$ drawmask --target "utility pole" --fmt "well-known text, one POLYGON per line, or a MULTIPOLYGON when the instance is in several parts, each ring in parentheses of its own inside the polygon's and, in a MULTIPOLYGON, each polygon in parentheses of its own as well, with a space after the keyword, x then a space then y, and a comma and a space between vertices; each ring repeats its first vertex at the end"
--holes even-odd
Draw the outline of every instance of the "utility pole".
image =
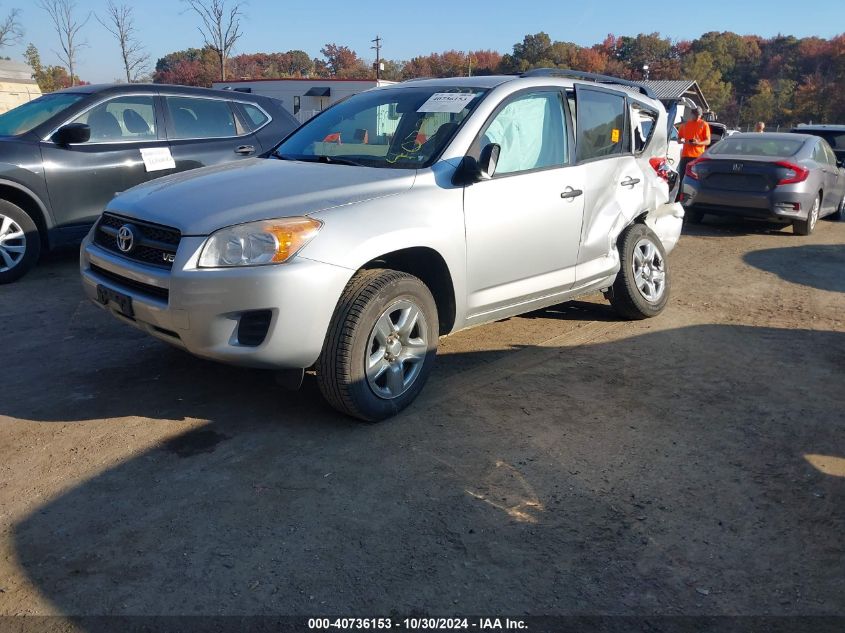
POLYGON ((380 59, 381 39, 378 34, 375 39, 371 40, 375 45, 370 48, 376 50, 376 59, 375 63, 376 75, 377 81, 380 80, 380 76, 381 66, 380 59))

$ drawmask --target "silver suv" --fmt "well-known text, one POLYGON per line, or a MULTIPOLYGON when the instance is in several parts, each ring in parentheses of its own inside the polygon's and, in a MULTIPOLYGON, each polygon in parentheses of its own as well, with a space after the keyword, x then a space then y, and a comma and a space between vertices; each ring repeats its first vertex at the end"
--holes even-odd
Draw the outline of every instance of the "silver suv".
POLYGON ((114 198, 81 246, 81 272, 86 295, 121 320, 199 356, 228 363, 279 370, 297 385, 305 369, 314 367, 322 394, 338 410, 367 421, 383 420, 403 409, 419 394, 433 366, 440 335, 602 291, 624 319, 655 317, 667 304, 670 280, 666 257, 679 238, 684 210, 671 201, 665 161, 669 123, 664 107, 645 89, 608 77, 540 69, 523 75, 411 81, 358 94, 328 109, 294 132, 266 157, 179 174, 136 187, 114 198))

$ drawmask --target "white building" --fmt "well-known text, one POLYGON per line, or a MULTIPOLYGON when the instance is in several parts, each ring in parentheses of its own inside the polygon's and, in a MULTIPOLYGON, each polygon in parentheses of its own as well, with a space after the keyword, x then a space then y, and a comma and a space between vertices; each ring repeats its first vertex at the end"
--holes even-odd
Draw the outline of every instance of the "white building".
POLYGON ((0 113, 5 112, 42 95, 37 83, 33 78, 33 69, 26 64, 8 60, 0 60, 0 113))
POLYGON ((304 122, 330 105, 346 97, 375 87, 391 85, 396 82, 380 80, 322 79, 318 78, 302 79, 282 79, 235 80, 224 82, 213 82, 213 89, 228 89, 262 95, 280 100, 285 108, 295 116, 300 122, 304 122))

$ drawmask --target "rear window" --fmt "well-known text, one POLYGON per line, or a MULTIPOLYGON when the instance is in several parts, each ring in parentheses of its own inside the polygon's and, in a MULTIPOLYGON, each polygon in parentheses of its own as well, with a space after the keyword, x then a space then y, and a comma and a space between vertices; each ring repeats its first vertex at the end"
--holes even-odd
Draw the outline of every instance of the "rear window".
POLYGON ((804 144, 804 140, 780 139, 773 138, 764 134, 751 138, 743 138, 729 137, 724 139, 716 145, 711 147, 709 154, 714 155, 743 155, 752 156, 785 157, 795 155, 804 144))
POLYGON ((845 150, 845 132, 819 131, 809 131, 808 133, 818 136, 826 140, 833 149, 840 150, 845 150))

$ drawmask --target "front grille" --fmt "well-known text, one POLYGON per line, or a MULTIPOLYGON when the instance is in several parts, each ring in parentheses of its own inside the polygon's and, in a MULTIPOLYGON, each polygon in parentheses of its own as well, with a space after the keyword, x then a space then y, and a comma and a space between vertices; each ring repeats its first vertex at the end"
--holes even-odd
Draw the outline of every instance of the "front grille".
POLYGON ((104 278, 126 288, 145 294, 165 302, 169 301, 169 290, 167 289, 137 281, 133 279, 114 273, 92 263, 90 266, 91 271, 104 278))
POLYGON ((160 225, 123 217, 110 213, 104 213, 97 225, 94 241, 97 245, 111 252, 131 260, 169 270, 172 266, 181 238, 181 233, 176 229, 160 225), (129 225, 134 238, 132 248, 126 252, 122 251, 118 246, 118 233, 122 227, 129 225))

